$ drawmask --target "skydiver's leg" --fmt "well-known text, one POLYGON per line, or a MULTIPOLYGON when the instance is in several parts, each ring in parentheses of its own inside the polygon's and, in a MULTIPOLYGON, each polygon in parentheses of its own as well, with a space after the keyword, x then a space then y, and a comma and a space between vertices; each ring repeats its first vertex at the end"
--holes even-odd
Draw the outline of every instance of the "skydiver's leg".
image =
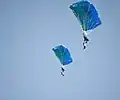
POLYGON ((83 42, 84 40, 83 45, 83 49, 86 49, 86 44, 87 44, 89 40, 83 31, 83 42))
POLYGON ((63 74, 65 70, 62 66, 61 69, 61 75, 64 76, 64 74, 63 74))
POLYGON ((86 49, 86 47, 85 45, 83 49, 86 49))
POLYGON ((61 69, 63 73, 65 70, 62 66, 61 69))
POLYGON ((64 75, 61 71, 61 75, 64 76, 64 75))
POLYGON ((83 43, 83 49, 86 49, 86 46, 87 42, 85 40, 83 43))
POLYGON ((90 40, 85 36, 84 37, 84 41, 87 42, 90 40))
POLYGON ((89 41, 89 40, 84 32, 83 33, 83 37, 84 41, 89 41))

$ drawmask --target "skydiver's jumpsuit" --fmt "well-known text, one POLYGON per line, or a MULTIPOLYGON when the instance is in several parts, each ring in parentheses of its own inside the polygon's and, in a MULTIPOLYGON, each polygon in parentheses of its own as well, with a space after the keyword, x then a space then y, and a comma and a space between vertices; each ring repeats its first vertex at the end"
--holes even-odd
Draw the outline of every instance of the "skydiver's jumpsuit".
POLYGON ((66 70, 62 67, 61 68, 62 72, 61 70, 61 75, 64 76, 63 72, 66 70))
POLYGON ((86 47, 86 45, 89 40, 83 31, 83 36, 84 40, 83 44, 84 48, 83 49, 87 48, 86 47))

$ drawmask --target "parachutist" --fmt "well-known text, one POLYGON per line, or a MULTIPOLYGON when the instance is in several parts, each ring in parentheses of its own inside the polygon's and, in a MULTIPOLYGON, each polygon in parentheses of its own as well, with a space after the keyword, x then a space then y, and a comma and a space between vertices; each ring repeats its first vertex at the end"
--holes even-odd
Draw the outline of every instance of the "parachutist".
POLYGON ((84 48, 82 49, 86 49, 86 45, 89 40, 83 31, 83 40, 84 38, 83 46, 84 48))
POLYGON ((62 76, 64 76, 65 68, 64 70, 65 65, 67 65, 73 62, 73 60, 70 53, 68 49, 62 45, 57 45, 59 46, 56 46, 53 48, 52 49, 59 60, 62 65, 60 68, 60 72, 62 76))
POLYGON ((89 1, 91 0, 79 0, 76 2, 71 4, 69 7, 72 11, 73 13, 80 23, 83 33, 83 38, 85 46, 83 45, 85 49, 87 47, 85 47, 89 40, 87 37, 87 33, 91 31, 92 30, 97 29, 95 28, 102 24, 102 22, 99 16, 99 14, 95 6, 90 2, 89 1))

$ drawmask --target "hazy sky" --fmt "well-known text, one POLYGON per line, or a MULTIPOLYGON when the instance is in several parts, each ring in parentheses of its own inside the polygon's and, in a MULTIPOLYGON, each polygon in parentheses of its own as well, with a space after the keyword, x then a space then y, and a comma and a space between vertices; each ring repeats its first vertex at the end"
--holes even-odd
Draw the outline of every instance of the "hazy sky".
POLYGON ((84 52, 82 49, 82 37, 80 25, 70 9, 69 10, 69 5, 75 1, 75 0, 17 0, 0 0, 0 100, 120 100, 120 36, 120 0, 90 0, 95 6, 100 14, 102 22, 102 25, 95 29, 89 36, 90 42, 86 51, 84 52), (52 47, 60 44, 62 44, 69 48, 73 58, 74 62, 67 67, 64 78, 60 74, 60 70, 61 64, 52 51, 52 47))

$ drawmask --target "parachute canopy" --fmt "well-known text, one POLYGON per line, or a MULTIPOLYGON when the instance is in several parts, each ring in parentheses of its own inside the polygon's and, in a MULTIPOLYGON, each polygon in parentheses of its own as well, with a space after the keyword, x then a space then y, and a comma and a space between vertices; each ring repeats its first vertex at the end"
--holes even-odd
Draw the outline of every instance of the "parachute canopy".
POLYGON ((58 45, 60 46, 57 46, 51 49, 53 50, 55 54, 58 58, 63 66, 66 65, 70 64, 73 60, 72 59, 72 58, 68 49, 62 45, 58 45))
POLYGON ((82 1, 78 1, 78 2, 72 4, 72 6, 71 4, 69 8, 73 11, 74 14, 80 22, 82 26, 83 31, 86 31, 91 30, 95 28, 101 24, 101 21, 98 15, 98 13, 93 5, 93 4, 90 3, 90 2, 83 0, 82 1))

